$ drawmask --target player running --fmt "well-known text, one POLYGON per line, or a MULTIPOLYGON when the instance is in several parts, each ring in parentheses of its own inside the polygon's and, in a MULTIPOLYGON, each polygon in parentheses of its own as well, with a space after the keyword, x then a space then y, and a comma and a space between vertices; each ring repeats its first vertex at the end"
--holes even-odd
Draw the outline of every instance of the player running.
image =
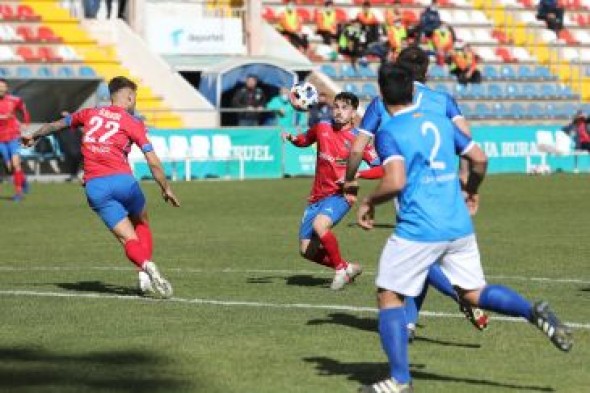
MULTIPOLYGON (((300 227, 299 234, 301 255, 307 259, 336 270, 331 286, 331 290, 339 290, 361 273, 362 269, 359 264, 346 262, 341 255, 337 239, 331 229, 347 214, 351 207, 341 192, 341 187, 346 167, 346 161, 353 141, 358 132, 353 126, 353 120, 360 101, 353 93, 341 92, 334 97, 333 122, 324 121, 317 123, 305 133, 295 136, 284 133, 283 138, 298 147, 306 147, 317 142, 317 153, 316 172, 313 186, 309 199, 309 204, 304 213, 300 227)), ((371 165, 379 165, 374 149, 370 145, 364 148, 363 159, 371 165)))
POLYGON ((385 175, 377 188, 361 202, 358 213, 358 222, 364 229, 372 229, 375 206, 397 197, 399 204, 394 235, 389 238, 381 254, 376 282, 378 288, 379 332, 383 348, 389 359, 391 378, 360 388, 359 393, 412 393, 408 354, 408 343, 404 298, 418 295, 424 286, 430 265, 439 261, 445 273, 457 288, 462 300, 480 308, 506 315, 522 317, 541 330, 559 350, 569 351, 573 343, 571 331, 558 320, 545 301, 532 304, 518 293, 506 286, 486 284, 470 213, 477 209, 479 198, 478 189, 486 174, 487 158, 480 148, 443 115, 420 110, 419 105, 412 104, 413 87, 411 71, 397 65, 383 66, 379 74, 379 84, 383 98, 392 116, 380 129, 376 136, 376 148, 384 167, 385 175), (470 172, 462 191, 455 165, 455 160, 457 153, 470 161, 470 172))
MULTIPOLYGON (((421 110, 438 113, 447 117, 463 132, 468 136, 471 135, 469 127, 456 102, 449 94, 438 92, 430 89, 424 85, 429 63, 428 55, 418 47, 410 47, 401 51, 396 62, 412 70, 415 78, 414 85, 415 90, 414 103, 419 106, 421 110)), ((348 199, 352 202, 356 199, 355 195, 358 185, 355 179, 360 162, 359 154, 371 140, 381 125, 391 117, 382 99, 376 96, 372 101, 366 111, 359 127, 360 132, 353 144, 347 165, 346 180, 343 188, 348 199)), ((488 324, 488 317, 483 311, 461 302, 450 282, 444 275, 438 264, 431 266, 428 278, 428 283, 444 294, 458 303, 460 310, 478 331, 486 329, 488 324)), ((421 308, 429 286, 425 286, 423 292, 414 299, 407 299, 408 326, 411 341, 413 340, 418 319, 418 313, 421 308)), ((359 173, 360 178, 378 178, 382 176, 383 170, 380 166, 359 173)), ((462 159, 460 171, 461 178, 464 183, 467 177, 468 163, 462 159)))
POLYGON ((15 192, 13 198, 14 201, 21 201, 26 190, 27 186, 26 177, 22 169, 20 155, 19 155, 21 131, 21 126, 27 127, 30 121, 30 116, 25 104, 21 98, 8 94, 8 83, 6 79, 0 78, 0 154, 8 172, 12 174, 15 192), (20 123, 17 114, 22 117, 23 124, 20 123))
POLYGON ((39 138, 67 127, 83 127, 82 153, 83 157, 85 191, 89 205, 100 217, 108 228, 121 243, 129 260, 140 269, 140 289, 149 290, 151 283, 161 297, 168 298, 172 296, 172 286, 160 273, 152 260, 152 235, 149 225, 145 198, 138 183, 133 176, 127 157, 133 143, 141 148, 155 180, 161 188, 162 195, 165 201, 176 207, 181 206, 166 179, 161 164, 146 134, 146 128, 142 121, 130 115, 135 109, 137 85, 129 79, 120 76, 112 79, 108 85, 112 105, 104 107, 83 109, 60 120, 44 125, 32 135, 22 137, 23 146, 32 146, 39 138))

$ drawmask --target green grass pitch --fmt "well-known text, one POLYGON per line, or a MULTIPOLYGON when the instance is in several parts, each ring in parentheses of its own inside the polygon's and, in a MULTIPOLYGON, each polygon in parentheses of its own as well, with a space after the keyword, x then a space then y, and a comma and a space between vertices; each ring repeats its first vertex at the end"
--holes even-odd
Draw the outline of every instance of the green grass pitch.
MULTIPOLYGON (((388 369, 376 332, 374 274, 379 253, 390 231, 394 210, 387 205, 378 211, 377 221, 384 226, 367 233, 352 225, 352 213, 335 229, 345 258, 363 263, 366 271, 355 284, 336 294, 328 289, 331 273, 298 257, 297 231, 311 179, 265 181, 180 183, 174 186, 184 206, 177 210, 163 204, 153 183, 142 185, 148 197, 155 242, 155 260, 174 286, 176 298, 169 302, 134 298, 136 275, 120 247, 86 205, 82 188, 76 185, 34 185, 31 195, 21 205, 9 202, 10 185, 2 184, 0 196, 0 392, 174 392, 225 393, 354 392, 359 385, 386 377, 388 369)), ((540 332, 528 324, 492 318, 488 331, 478 332, 460 316, 454 303, 432 290, 426 300, 417 339, 409 348, 416 392, 443 393, 590 392, 590 176, 553 175, 548 177, 490 176, 482 189, 482 206, 475 222, 488 281, 510 285, 533 300, 547 299, 563 320, 576 324, 574 349, 568 355, 556 350, 540 332)), ((365 182, 361 192, 365 193, 375 185, 365 182)))

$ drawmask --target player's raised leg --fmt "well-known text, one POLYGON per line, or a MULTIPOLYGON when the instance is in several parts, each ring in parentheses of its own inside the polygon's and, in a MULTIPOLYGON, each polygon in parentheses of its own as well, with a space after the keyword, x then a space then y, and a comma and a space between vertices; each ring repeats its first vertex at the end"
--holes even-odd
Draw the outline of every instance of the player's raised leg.
POLYGON ((300 246, 301 255, 307 259, 331 268, 336 271, 333 281, 330 289, 337 290, 342 288, 356 277, 361 274, 362 269, 358 263, 349 263, 342 258, 337 238, 332 231, 333 226, 337 224, 346 214, 350 210, 350 206, 346 201, 344 197, 338 195, 326 198, 316 203, 309 205, 303 217, 300 229, 300 246))
POLYGON ((500 285, 488 285, 485 281, 476 240, 474 236, 470 236, 452 242, 452 251, 444 256, 442 267, 446 274, 458 289, 459 294, 464 301, 476 307, 506 315, 524 318, 543 332, 558 349, 568 352, 574 343, 571 330, 561 322, 549 307, 548 303, 543 301, 534 304, 525 298, 519 293, 508 287, 500 285))
POLYGON ((338 241, 332 229, 346 214, 350 210, 350 206, 344 197, 339 195, 327 198, 322 201, 320 210, 313 222, 313 230, 316 235, 333 267, 336 271, 333 281, 331 285, 331 289, 336 290, 342 289, 345 285, 349 283, 362 273, 362 267, 357 263, 349 263, 342 258, 338 241))

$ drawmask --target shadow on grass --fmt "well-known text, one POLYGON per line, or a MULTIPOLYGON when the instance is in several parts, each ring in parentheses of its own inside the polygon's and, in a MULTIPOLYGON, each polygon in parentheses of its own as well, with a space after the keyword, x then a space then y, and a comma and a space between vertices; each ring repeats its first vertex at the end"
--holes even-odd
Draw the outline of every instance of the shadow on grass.
POLYGON ((578 289, 583 292, 590 292, 590 287, 587 287, 583 288, 578 289))
POLYGON ((315 277, 311 275, 305 274, 307 275, 295 275, 286 277, 284 276, 265 276, 249 277, 246 282, 250 284, 270 284, 274 283, 278 281, 285 281, 287 285, 295 286, 310 287, 328 287, 332 280, 331 278, 321 277, 315 277))
POLYGON ((289 285, 298 286, 313 287, 318 286, 325 287, 329 286, 332 280, 331 278, 321 277, 315 277, 311 275, 294 275, 286 278, 286 284, 289 285))
MULTIPOLYGON (((375 223, 373 227, 373 228, 378 229, 391 229, 395 228, 395 225, 394 224, 382 223, 375 223)), ((358 227, 360 228, 359 224, 355 222, 351 222, 346 225, 349 227, 358 227)))
POLYGON ((127 287, 109 284, 99 281, 78 281, 80 282, 68 283, 56 283, 55 285, 60 288, 71 291, 84 292, 106 293, 110 294, 123 295, 137 295, 140 293, 136 287, 127 287))
MULTIPOLYGON (((315 325, 332 324, 351 327, 357 329, 365 331, 376 332, 378 331, 378 323, 376 318, 370 317, 357 317, 359 316, 343 313, 333 313, 328 315, 328 317, 324 319, 314 319, 307 322, 308 325, 315 325)), ((482 347, 478 344, 474 344, 446 341, 419 336, 415 338, 415 342, 423 342, 445 346, 450 346, 463 348, 476 349, 482 347)))
POLYGON ((15 390, 37 392, 47 387, 59 392, 60 387, 65 390, 75 391, 126 392, 132 393, 185 391, 195 387, 188 381, 173 378, 161 372, 161 366, 174 363, 172 361, 159 355, 143 351, 126 351, 94 352, 79 354, 66 354, 53 352, 34 347, 0 347, 0 391, 10 391, 15 390))
MULTIPOLYGON (((346 376, 348 380, 354 381, 363 384, 370 384, 388 377, 389 373, 389 367, 387 363, 345 363, 326 357, 310 357, 302 359, 306 362, 314 363, 319 375, 337 375, 346 376)), ((519 390, 520 391, 529 391, 554 392, 554 388, 547 386, 519 385, 520 384, 505 383, 484 379, 479 379, 457 376, 452 376, 442 375, 424 371, 425 365, 419 365, 411 364, 410 367, 413 380, 423 380, 442 381, 480 386, 485 386, 519 390)))

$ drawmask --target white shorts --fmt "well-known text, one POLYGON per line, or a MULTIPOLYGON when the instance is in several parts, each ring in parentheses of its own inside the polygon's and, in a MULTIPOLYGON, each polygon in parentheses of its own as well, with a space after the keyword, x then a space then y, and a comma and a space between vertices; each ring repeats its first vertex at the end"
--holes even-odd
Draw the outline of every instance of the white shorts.
POLYGON ((475 235, 470 235, 450 242, 417 242, 404 239, 393 235, 388 240, 381 254, 376 282, 377 287, 412 297, 419 295, 423 287, 427 277, 429 267, 437 261, 441 263, 441 268, 452 284, 466 290, 480 289, 486 285, 475 235))

